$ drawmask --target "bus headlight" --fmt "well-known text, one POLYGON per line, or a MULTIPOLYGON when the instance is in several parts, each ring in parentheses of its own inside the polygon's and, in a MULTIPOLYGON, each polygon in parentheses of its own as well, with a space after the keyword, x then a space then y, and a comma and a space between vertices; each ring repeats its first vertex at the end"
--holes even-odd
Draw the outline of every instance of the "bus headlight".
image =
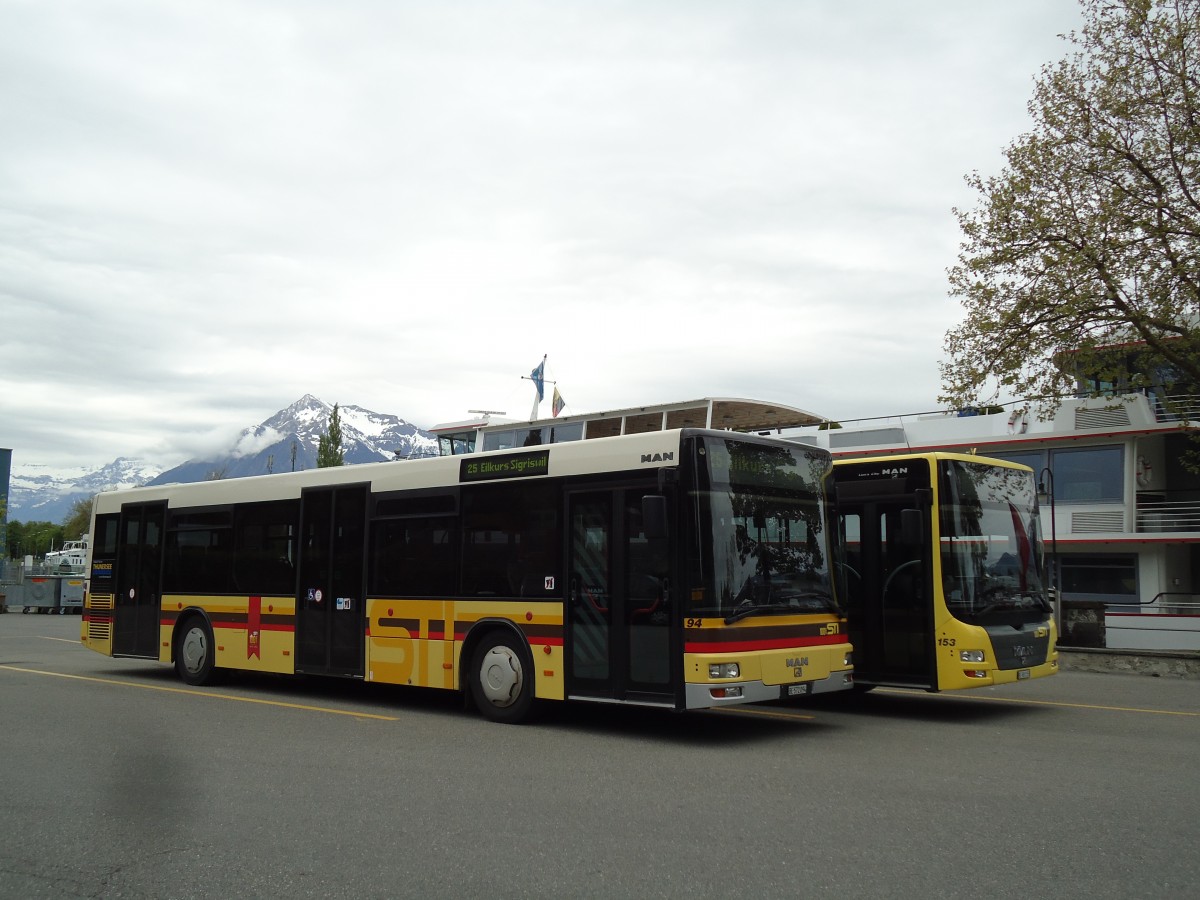
POLYGON ((740 677, 740 667, 738 663, 734 662, 730 663, 710 663, 709 668, 709 677, 713 679, 719 679, 736 678, 740 677))
POLYGON ((961 662, 978 663, 984 662, 986 653, 982 650, 960 650, 960 658, 961 662))
POLYGON ((852 652, 846 652, 844 656, 843 665, 846 666, 850 666, 853 664, 852 659, 852 652))

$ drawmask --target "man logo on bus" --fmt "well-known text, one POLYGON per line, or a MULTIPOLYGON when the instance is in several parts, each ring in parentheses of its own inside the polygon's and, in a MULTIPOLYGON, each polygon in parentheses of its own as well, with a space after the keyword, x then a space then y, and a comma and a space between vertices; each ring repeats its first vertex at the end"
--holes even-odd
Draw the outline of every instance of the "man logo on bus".
POLYGON ((641 463, 664 462, 674 461, 674 452, 667 452, 663 453, 641 454, 641 463))

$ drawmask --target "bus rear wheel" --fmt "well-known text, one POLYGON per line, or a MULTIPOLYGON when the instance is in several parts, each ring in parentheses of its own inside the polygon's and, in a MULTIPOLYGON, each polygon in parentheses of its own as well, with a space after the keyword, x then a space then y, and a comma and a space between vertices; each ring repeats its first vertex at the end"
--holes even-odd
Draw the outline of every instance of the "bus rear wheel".
POLYGON ((182 681, 187 684, 196 686, 214 683, 217 679, 214 661, 215 648, 211 629, 205 620, 198 616, 191 616, 183 625, 177 635, 174 654, 176 671, 182 681))
POLYGON ((475 705, 488 718, 498 722, 516 723, 527 719, 532 708, 533 696, 532 666, 524 649, 514 637, 500 631, 485 637, 475 651, 470 671, 470 688, 475 705))

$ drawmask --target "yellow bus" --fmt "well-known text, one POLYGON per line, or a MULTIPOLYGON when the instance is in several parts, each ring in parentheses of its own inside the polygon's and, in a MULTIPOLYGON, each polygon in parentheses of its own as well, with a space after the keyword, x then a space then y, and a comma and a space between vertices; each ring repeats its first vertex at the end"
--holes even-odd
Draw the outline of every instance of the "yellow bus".
POLYGON ((100 654, 172 662, 183 682, 199 686, 232 670, 308 674, 465 691, 484 715, 503 722, 525 719, 535 699, 613 702, 690 710, 808 695, 852 687, 851 653, 832 578, 832 513, 824 494, 830 454, 774 438, 703 428, 684 428, 466 455, 359 465, 104 493, 95 502, 82 641, 100 654))
POLYGON ((1051 604, 1046 591, 1036 491, 1032 470, 1022 465, 970 455, 930 452, 836 460, 833 471, 846 590, 846 605, 854 653, 856 686, 863 690, 880 684, 941 691, 1007 683, 1055 674, 1058 670, 1057 634, 1051 604))

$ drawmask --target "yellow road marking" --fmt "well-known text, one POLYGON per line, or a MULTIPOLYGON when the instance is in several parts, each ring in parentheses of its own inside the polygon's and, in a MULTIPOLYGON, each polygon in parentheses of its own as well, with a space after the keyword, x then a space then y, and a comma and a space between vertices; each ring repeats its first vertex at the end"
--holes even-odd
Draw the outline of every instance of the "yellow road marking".
POLYGON ((951 698, 1003 703, 1010 703, 1028 705, 1038 705, 1108 711, 1130 712, 1188 717, 1200 717, 1200 712, 1124 707, 1028 699, 1020 698, 995 697, 975 695, 966 695, 955 693, 942 693, 935 695, 923 692, 888 689, 879 689, 878 693, 884 693, 917 697, 947 699, 951 698))
POLYGON ((240 697, 205 691, 156 685, 148 685, 127 681, 46 671, 1 664, 0 669, 38 675, 48 676, 173 693, 286 708, 385 721, 399 721, 396 717, 365 713, 322 707, 245 697, 240 697))

